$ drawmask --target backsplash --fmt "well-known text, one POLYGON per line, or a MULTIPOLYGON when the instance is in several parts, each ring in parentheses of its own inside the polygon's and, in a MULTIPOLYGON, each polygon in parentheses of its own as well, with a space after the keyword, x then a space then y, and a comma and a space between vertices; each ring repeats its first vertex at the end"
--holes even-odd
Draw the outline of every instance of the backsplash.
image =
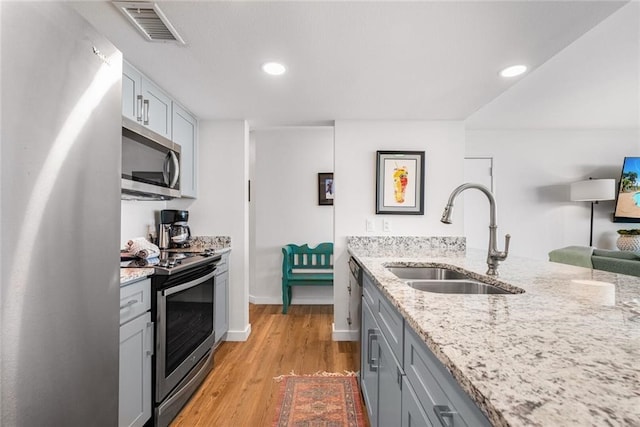
POLYGON ((461 236, 347 236, 347 245, 349 248, 358 249, 359 253, 368 252, 377 256, 397 256, 401 255, 408 256, 430 256, 453 255, 463 255, 466 251, 466 238, 461 236))
POLYGON ((138 237, 143 237, 148 238, 151 229, 155 237, 157 234, 156 224, 160 210, 166 209, 166 202, 162 201, 133 201, 121 200, 121 245, 123 248, 128 240, 138 237))

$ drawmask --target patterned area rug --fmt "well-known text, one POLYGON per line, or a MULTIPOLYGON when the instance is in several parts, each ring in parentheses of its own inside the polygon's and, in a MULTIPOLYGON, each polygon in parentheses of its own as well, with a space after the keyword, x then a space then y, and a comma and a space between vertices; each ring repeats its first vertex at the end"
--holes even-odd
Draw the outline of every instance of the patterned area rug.
POLYGON ((361 401, 357 377, 353 375, 347 375, 322 373, 315 375, 304 376, 288 375, 275 378, 282 382, 280 393, 280 399, 273 427, 361 427, 366 426, 361 401))

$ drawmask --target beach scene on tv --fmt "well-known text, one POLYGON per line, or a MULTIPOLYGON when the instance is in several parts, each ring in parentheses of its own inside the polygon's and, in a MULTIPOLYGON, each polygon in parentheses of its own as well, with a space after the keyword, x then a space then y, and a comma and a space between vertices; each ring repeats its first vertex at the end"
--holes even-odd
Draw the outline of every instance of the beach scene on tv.
POLYGON ((615 212, 615 217, 636 218, 640 219, 640 157, 627 157, 624 162, 619 189, 615 212))

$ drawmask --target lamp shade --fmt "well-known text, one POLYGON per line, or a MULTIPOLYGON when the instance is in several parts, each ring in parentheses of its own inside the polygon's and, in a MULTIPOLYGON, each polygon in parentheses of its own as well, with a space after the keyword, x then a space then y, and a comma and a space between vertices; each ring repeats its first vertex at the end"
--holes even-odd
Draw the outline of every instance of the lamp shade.
POLYGON ((590 179, 573 183, 570 185, 570 197, 571 201, 594 201, 615 200, 615 179, 590 179))

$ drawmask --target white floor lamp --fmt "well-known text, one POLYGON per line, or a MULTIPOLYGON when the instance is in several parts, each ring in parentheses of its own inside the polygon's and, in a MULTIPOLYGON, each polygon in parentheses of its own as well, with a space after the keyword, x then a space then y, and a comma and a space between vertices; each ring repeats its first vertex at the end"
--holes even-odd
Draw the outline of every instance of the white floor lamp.
POLYGON ((615 198, 615 179, 594 179, 590 178, 587 180, 572 183, 570 189, 570 199, 573 201, 586 201, 591 202, 590 233, 589 246, 593 246, 593 224, 594 202, 596 205, 599 201, 614 200, 615 198))

